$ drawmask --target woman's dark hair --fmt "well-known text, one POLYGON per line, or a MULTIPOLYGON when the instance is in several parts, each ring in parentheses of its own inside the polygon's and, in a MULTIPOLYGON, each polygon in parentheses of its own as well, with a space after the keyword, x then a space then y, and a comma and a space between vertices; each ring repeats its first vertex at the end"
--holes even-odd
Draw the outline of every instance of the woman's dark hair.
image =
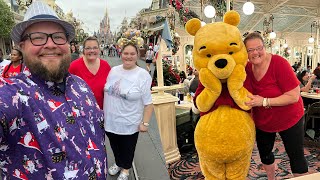
MULTIPOLYGON (((136 44, 130 42, 126 44, 121 48, 121 54, 125 48, 129 46, 133 46, 135 49, 137 53, 137 58, 138 60, 140 56, 140 52, 139 49, 136 45, 136 44)), ((135 64, 138 66, 139 66, 137 62, 137 60, 135 64)))
POLYGON ((186 73, 183 71, 182 70, 179 74, 180 80, 180 82, 183 82, 186 78, 186 73))
POLYGON ((303 72, 302 70, 302 72, 297 74, 297 77, 302 84, 305 85, 304 82, 303 78, 307 72, 305 69, 303 72))
POLYGON ((260 39, 264 45, 264 41, 260 33, 256 32, 251 32, 253 33, 250 33, 246 36, 244 40, 244 44, 246 45, 247 41, 255 39, 260 39))
POLYGON ((77 46, 75 44, 71 44, 70 47, 71 54, 72 53, 78 53, 79 55, 79 52, 77 46), (75 48, 75 52, 72 52, 72 46, 76 47, 75 48))
MULTIPOLYGON (((23 62, 23 55, 20 49, 16 48, 13 48, 11 52, 14 50, 18 52, 19 56, 21 56, 20 64, 21 64, 20 68, 20 72, 22 72, 23 68, 23 64, 22 66, 23 62)), ((13 62, 11 61, 9 65, 5 69, 3 73, 3 77, 5 77, 7 73, 11 66, 12 66, 13 62)))

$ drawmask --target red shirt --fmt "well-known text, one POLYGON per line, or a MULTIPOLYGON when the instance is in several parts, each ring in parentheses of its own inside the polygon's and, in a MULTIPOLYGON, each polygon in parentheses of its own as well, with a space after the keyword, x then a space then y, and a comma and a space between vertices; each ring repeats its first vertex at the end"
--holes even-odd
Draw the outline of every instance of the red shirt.
MULTIPOLYGON (((272 98, 277 97, 297 87, 300 83, 287 60, 277 55, 272 55, 271 61, 268 69, 266 73, 263 78, 259 81, 256 80, 253 74, 252 69, 252 65, 249 61, 246 67, 247 78, 251 84, 253 94, 268 98, 272 98)), ((289 105, 283 106, 273 106, 269 109, 262 107, 254 107, 252 112, 256 127, 261 130, 268 132, 277 132, 285 130, 293 126, 300 120, 304 113, 303 104, 302 98, 300 97, 298 102, 289 105)))
POLYGON ((86 66, 84 62, 83 57, 73 61, 71 64, 69 68, 69 72, 72 74, 76 75, 83 79, 89 86, 93 92, 98 104, 101 109, 103 109, 104 88, 104 86, 106 82, 107 77, 111 69, 111 68, 107 62, 107 61, 100 59, 100 66, 97 73, 93 75, 86 66))
POLYGON ((5 78, 7 78, 11 77, 16 76, 22 71, 22 67, 20 63, 17 67, 12 66, 14 65, 12 64, 8 64, 10 65, 5 66, 5 68, 4 68, 2 76, 5 78))

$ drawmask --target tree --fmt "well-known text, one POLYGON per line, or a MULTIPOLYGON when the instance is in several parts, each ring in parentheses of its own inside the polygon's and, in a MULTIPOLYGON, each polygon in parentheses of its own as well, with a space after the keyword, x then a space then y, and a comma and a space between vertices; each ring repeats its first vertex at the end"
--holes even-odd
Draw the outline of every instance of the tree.
POLYGON ((4 0, 0 0, 0 34, 0 38, 10 38, 10 34, 11 30, 15 24, 14 17, 13 13, 11 12, 9 7, 4 0))

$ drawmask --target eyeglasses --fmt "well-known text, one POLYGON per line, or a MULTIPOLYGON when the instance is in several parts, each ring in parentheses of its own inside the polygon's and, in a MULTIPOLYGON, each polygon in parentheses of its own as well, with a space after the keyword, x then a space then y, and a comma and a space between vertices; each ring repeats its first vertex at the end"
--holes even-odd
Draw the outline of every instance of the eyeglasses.
POLYGON ((83 49, 88 50, 98 50, 100 48, 96 47, 86 47, 83 49))
POLYGON ((259 46, 256 48, 251 48, 246 51, 249 53, 253 53, 255 50, 260 52, 261 51, 263 50, 264 46, 259 46))
POLYGON ((30 33, 25 35, 22 39, 22 40, 26 40, 28 38, 34 46, 41 46, 46 44, 48 40, 49 36, 51 38, 53 42, 57 45, 62 45, 66 44, 68 39, 68 35, 66 33, 62 32, 57 32, 50 34, 45 33, 41 32, 33 32, 35 33, 30 33))

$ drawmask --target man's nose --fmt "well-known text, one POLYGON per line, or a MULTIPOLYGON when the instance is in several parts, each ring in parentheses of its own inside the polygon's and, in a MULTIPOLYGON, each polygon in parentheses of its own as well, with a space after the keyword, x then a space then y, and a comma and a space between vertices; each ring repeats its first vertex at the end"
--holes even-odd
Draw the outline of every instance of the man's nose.
POLYGON ((48 37, 47 44, 46 42, 45 46, 56 46, 56 45, 53 41, 52 37, 48 37))

